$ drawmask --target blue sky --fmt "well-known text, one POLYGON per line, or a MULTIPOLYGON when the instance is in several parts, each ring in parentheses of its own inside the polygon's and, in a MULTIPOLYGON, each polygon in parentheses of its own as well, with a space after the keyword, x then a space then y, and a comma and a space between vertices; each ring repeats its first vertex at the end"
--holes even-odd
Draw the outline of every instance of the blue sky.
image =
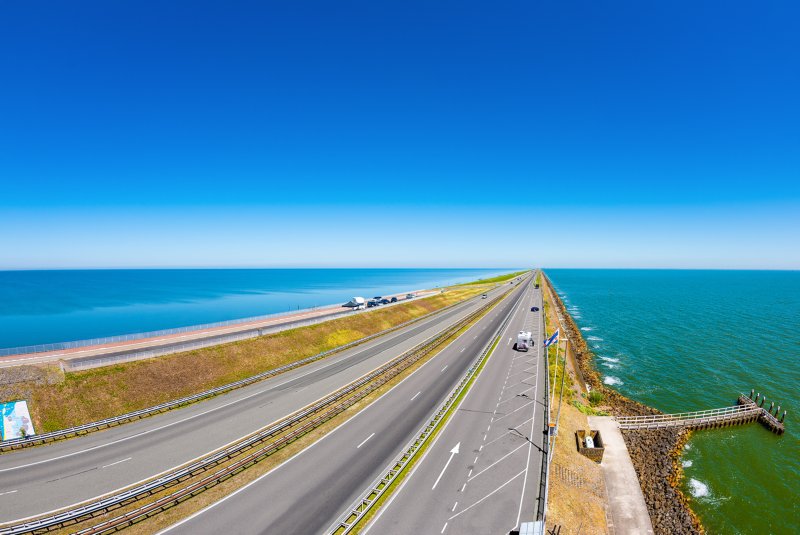
POLYGON ((800 268, 800 33, 795 30, 800 11, 796 2, 515 2, 404 2, 143 2, 4 3, 0 15, 0 268, 186 266, 483 266, 800 268))

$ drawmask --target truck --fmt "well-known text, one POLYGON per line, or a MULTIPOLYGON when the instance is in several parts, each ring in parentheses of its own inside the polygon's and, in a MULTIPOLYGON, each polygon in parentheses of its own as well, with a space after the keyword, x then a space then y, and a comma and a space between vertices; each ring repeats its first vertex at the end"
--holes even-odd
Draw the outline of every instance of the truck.
POLYGON ((342 305, 343 307, 350 308, 354 310, 361 310, 366 308, 366 303, 364 297, 353 297, 349 302, 342 305))
POLYGON ((533 344, 532 339, 532 335, 530 331, 519 331, 517 337, 517 341, 514 348, 518 351, 523 351, 527 352, 533 344))

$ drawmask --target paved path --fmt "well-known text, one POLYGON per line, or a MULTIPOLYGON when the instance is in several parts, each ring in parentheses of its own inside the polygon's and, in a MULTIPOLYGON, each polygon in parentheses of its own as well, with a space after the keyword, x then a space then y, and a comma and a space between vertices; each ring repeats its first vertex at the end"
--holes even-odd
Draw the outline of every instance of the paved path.
POLYGON ((310 534, 323 533, 400 453, 449 394, 507 316, 522 304, 518 299, 522 292, 521 287, 453 342, 387 393, 344 424, 283 464, 231 495, 166 530, 169 535, 207 533, 234 533, 240 535, 271 533, 295 533, 310 534))
MULTIPOLYGON (((371 310, 352 311, 337 305, 330 305, 311 310, 292 312, 262 320, 246 321, 230 325, 211 327, 186 332, 162 335, 146 338, 44 352, 10 355, 0 357, 0 368, 61 361, 69 361, 82 368, 163 355, 186 350, 185 345, 191 342, 204 342, 203 347, 228 342, 232 335, 259 335, 277 332, 350 314, 370 312, 371 310)), ((419 297, 427 296, 438 292, 421 290, 414 293, 419 297)), ((398 304, 406 300, 402 295, 398 294, 399 299, 398 304)))
POLYGON ((371 534, 440 533, 445 534, 507 534, 522 523, 535 521, 540 488, 541 469, 543 464, 545 373, 542 348, 541 313, 529 310, 534 304, 541 309, 541 292, 531 287, 502 336, 501 341, 472 388, 450 421, 397 492, 378 514, 365 532, 371 534), (515 334, 521 330, 532 331, 534 348, 528 352, 514 351, 515 334), (458 454, 452 454, 457 444, 458 454))
MULTIPOLYGON (((114 491, 180 465, 223 446, 296 411, 358 378, 456 322, 486 303, 478 297, 419 322, 356 347, 269 379, 193 405, 99 432, 45 446, 14 451, 0 455, 0 522, 7 522, 46 512, 114 491)), ((491 292, 500 293, 503 287, 491 292)))
POLYGON ((653 530, 650 518, 637 476, 617 422, 611 417, 588 416, 589 428, 599 430, 605 447, 601 468, 606 485, 613 528, 616 535, 631 534, 652 534, 653 530))

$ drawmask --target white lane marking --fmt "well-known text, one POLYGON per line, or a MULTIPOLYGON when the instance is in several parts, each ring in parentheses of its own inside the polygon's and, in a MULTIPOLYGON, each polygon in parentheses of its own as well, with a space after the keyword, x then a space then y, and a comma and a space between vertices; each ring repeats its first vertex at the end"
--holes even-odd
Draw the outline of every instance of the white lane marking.
POLYGON ((445 530, 448 524, 448 522, 445 522, 445 523, 440 533, 444 533, 445 530))
MULTIPOLYGON (((529 471, 531 452, 533 443, 529 442, 528 453, 525 471, 525 476, 523 480, 523 487, 521 493, 520 507, 518 512, 517 525, 521 519, 522 505, 522 500, 526 488, 528 471, 529 471)), ((535 383, 534 398, 535 400, 538 392, 539 376, 539 364, 541 353, 541 343, 537 343, 537 360, 536 367, 537 365, 536 375, 537 379, 535 383)), ((531 419, 531 425, 530 436, 534 437, 534 420, 536 412, 536 406, 534 406, 533 413, 531 419)), ((549 415, 545 415, 545 418, 549 418, 549 415)), ((549 377, 545 379, 549 381, 549 377)), ((519 426, 524 424, 519 424, 519 426)))
POLYGON ((363 441, 357 446, 357 450, 358 449, 362 446, 376 434, 374 432, 370 435, 363 441))
POLYGON ((482 444, 479 448, 479 452, 481 452, 483 448, 483 446, 482 444))
POLYGON ((449 518, 448 521, 452 520, 473 507, 479 504, 491 496, 499 491, 514 480, 524 473, 524 470, 523 470, 496 489, 479 500, 473 504, 454 515, 449 518))
POLYGON ((449 365, 445 365, 442 369, 441 371, 444 372, 446 370, 449 365))
POLYGON ((502 457, 484 469, 468 479, 470 481, 493 467, 526 445, 525 442, 502 457))
POLYGON ((507 346, 510 345, 510 344, 512 340, 512 339, 510 336, 507 343, 507 346))
POLYGON ((478 456, 476 456, 473 462, 473 464, 476 464, 478 459, 478 456))
POLYGON ((15 493, 19 491, 17 490, 11 490, 13 491, 8 491, 0 493, 0 496, 15 493))
POLYGON ((410 401, 412 401, 418 397, 421 393, 421 390, 420 392, 416 392, 418 393, 416 394, 412 397, 410 401))
POLYGON ((514 413, 532 404, 536 402, 535 401, 531 401, 520 407, 516 409, 515 410, 505 414, 496 420, 498 421, 502 420, 504 418, 509 415, 514 413))
POLYGON ((111 463, 107 465, 102 466, 101 468, 107 468, 124 462, 128 461, 132 459, 132 457, 128 457, 128 458, 118 461, 111 463))
POLYGON ((466 485, 466 481, 462 486, 461 490, 459 491, 463 493, 465 489, 466 485))
POLYGON ((460 441, 450 450, 450 454, 451 454, 449 458, 435 482, 431 490, 434 490, 438 484, 447 468, 455 455, 459 453, 460 441))
POLYGON ((466 348, 462 348, 460 352, 464 352, 466 348))
POLYGON ((473 471, 473 469, 470 469, 468 474, 468 478, 472 475, 473 471))
POLYGON ((451 510, 451 512, 454 512, 458 504, 458 501, 456 501, 453 506, 451 510))

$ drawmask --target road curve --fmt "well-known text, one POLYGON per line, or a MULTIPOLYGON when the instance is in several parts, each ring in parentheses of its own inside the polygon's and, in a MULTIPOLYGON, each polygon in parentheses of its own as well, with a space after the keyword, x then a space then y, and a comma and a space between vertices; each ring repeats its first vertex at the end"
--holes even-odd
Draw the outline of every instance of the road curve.
POLYGON ((16 451, 0 455, 0 494, 3 506, 0 510, 0 523, 8 523, 70 506, 131 485, 183 464, 251 433, 301 408, 341 387, 456 322, 481 306, 485 302, 478 297, 400 330, 354 348, 261 382, 187 407, 85 436, 44 446, 16 451))
POLYGON ((528 291, 528 281, 442 351, 383 396, 334 431, 278 467, 236 492, 163 532, 171 535, 224 532, 241 534, 282 533, 322 533, 394 459, 449 394, 507 316, 526 306, 527 300, 522 298, 528 291))

